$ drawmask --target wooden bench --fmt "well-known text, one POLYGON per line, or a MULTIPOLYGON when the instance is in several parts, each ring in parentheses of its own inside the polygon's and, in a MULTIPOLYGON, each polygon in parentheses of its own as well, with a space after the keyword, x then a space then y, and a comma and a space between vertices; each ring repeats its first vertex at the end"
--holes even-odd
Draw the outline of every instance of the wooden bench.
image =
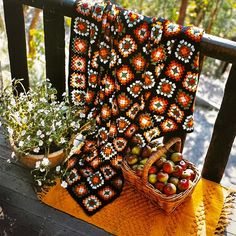
MULTIPOLYGON (((49 0, 45 1, 41 0, 3 0, 4 6, 6 28, 7 32, 10 61, 11 74, 12 78, 24 78, 24 86, 29 87, 29 80, 27 64, 26 45, 24 25, 23 4, 38 8, 43 9, 43 16, 45 39, 46 73, 47 78, 49 78, 58 91, 60 96, 65 90, 65 41, 64 16, 73 17, 75 14, 74 8, 75 0, 49 0)), ((205 178, 219 183, 223 175, 235 136, 236 132, 236 111, 235 107, 236 103, 236 43, 232 41, 220 38, 212 35, 204 34, 201 44, 201 51, 203 55, 233 63, 231 71, 225 87, 225 92, 222 104, 215 123, 214 130, 203 168, 202 175, 205 178)), ((183 144, 186 137, 185 134, 178 134, 182 137, 183 144)))

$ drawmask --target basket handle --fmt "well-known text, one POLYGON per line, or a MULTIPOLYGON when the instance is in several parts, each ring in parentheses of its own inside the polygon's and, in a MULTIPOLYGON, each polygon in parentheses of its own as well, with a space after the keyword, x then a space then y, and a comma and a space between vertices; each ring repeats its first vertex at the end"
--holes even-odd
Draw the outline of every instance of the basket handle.
POLYGON ((160 156, 161 156, 165 153, 174 145, 175 145, 175 150, 178 152, 180 152, 181 148, 181 139, 178 137, 173 137, 164 144, 164 146, 157 150, 155 155, 151 155, 153 156, 149 158, 144 166, 143 172, 142 179, 145 185, 148 181, 148 172, 151 166, 152 166, 154 162, 158 160, 160 156))

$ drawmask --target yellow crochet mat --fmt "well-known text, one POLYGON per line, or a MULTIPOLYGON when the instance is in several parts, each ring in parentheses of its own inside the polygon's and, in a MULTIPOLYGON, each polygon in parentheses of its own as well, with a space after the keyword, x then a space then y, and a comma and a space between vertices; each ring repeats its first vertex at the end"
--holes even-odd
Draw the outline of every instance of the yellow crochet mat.
POLYGON ((66 190, 61 187, 59 183, 51 188, 46 192, 38 195, 42 202, 59 210, 97 226, 115 235, 126 236, 126 235, 133 236, 144 236, 148 235, 153 236, 188 236, 193 235, 208 236, 216 234, 221 235, 225 228, 228 222, 228 216, 232 208, 232 202, 234 199, 235 192, 229 190, 213 182, 203 179, 200 180, 191 197, 190 197, 170 215, 165 214, 148 200, 127 184, 125 185, 121 194, 115 201, 105 207, 93 216, 87 216, 78 205, 71 197, 66 190))

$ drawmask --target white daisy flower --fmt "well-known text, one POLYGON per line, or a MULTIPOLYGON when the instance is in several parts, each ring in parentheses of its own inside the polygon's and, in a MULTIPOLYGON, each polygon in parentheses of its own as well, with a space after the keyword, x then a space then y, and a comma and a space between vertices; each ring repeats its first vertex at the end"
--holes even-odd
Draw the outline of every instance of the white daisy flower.
POLYGON ((39 146, 43 146, 43 141, 41 139, 39 142, 39 146))
POLYGON ((22 137, 23 136, 26 134, 26 130, 23 130, 21 133, 22 137))
POLYGON ((37 161, 35 165, 35 168, 39 168, 41 163, 40 161, 37 161))
POLYGON ((22 147, 24 144, 24 142, 22 141, 19 142, 19 147, 22 147))
POLYGON ((65 138, 63 136, 60 140, 61 145, 62 144, 66 142, 65 138))
POLYGON ((41 150, 39 149, 41 148, 37 147, 32 150, 36 153, 37 153, 41 150))
POLYGON ((67 188, 68 184, 64 181, 62 181, 61 185, 63 188, 67 188))
POLYGON ((55 170, 57 171, 55 172, 59 172, 61 168, 61 166, 57 166, 55 170))
POLYGON ((50 162, 48 158, 44 157, 42 161, 42 165, 47 166, 51 163, 50 162))
POLYGON ((36 180, 38 185, 38 186, 42 186, 42 182, 40 180, 36 180))
POLYGON ((40 136, 42 133, 41 129, 40 131, 39 129, 36 134, 38 136, 40 136))

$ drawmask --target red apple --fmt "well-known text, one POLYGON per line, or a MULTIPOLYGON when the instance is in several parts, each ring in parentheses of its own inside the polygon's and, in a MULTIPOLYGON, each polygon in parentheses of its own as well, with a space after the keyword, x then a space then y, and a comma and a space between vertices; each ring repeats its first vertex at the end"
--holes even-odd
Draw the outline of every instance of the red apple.
POLYGON ((181 177, 185 179, 189 179, 192 180, 195 178, 195 172, 191 169, 187 169, 185 170, 184 170, 181 177))
POLYGON ((155 166, 151 166, 148 172, 150 174, 156 174, 157 172, 157 167, 155 166))
POLYGON ((191 169, 187 169, 183 171, 182 176, 183 179, 187 179, 194 180, 195 176, 195 172, 191 169))
POLYGON ((169 174, 173 172, 174 171, 174 167, 175 165, 172 161, 168 160, 169 161, 165 161, 162 168, 163 168, 163 171, 169 174))
POLYGON ((155 162, 155 164, 158 168, 162 168, 163 165, 166 160, 166 157, 162 156, 155 162))
POLYGON ((175 163, 180 161, 184 158, 183 157, 182 153, 178 152, 174 152, 176 153, 172 153, 170 158, 174 163, 175 161, 175 163))
POLYGON ((157 180, 160 182, 166 183, 168 181, 169 175, 166 173, 162 171, 161 171, 157 173, 157 180))
POLYGON ((149 183, 154 184, 157 182, 157 175, 155 174, 150 174, 148 177, 148 179, 149 183))
POLYGON ((187 169, 187 163, 183 160, 182 160, 177 164, 180 165, 183 169, 183 170, 187 169))
POLYGON ((183 170, 181 166, 179 165, 175 165, 174 170, 172 173, 173 176, 176 177, 181 177, 183 172, 183 170))
POLYGON ((167 195, 169 196, 175 194, 177 190, 176 187, 173 183, 167 183, 167 185, 163 188, 163 192, 167 195))
POLYGON ((147 146, 143 148, 142 152, 142 156, 143 158, 147 158, 151 155, 152 151, 150 147, 147 146))
POLYGON ((138 165, 135 171, 136 175, 140 177, 141 177, 143 173, 143 169, 145 167, 142 165, 138 165))
POLYGON ((126 161, 127 161, 129 165, 133 165, 137 163, 138 162, 138 158, 137 155, 134 155, 130 154, 132 155, 127 155, 126 157, 126 161))
POLYGON ((165 183, 161 182, 156 182, 155 184, 155 188, 162 192, 163 192, 163 189, 165 185, 165 183))
POLYGON ((169 183, 173 183, 176 187, 178 185, 179 181, 180 180, 176 177, 172 177, 174 176, 170 177, 169 182, 169 183))
POLYGON ((141 154, 141 147, 139 146, 134 146, 131 151, 132 154, 139 155, 141 154))
POLYGON ((178 188, 180 191, 184 191, 188 189, 190 186, 190 181, 187 179, 181 179, 178 184, 178 188))

